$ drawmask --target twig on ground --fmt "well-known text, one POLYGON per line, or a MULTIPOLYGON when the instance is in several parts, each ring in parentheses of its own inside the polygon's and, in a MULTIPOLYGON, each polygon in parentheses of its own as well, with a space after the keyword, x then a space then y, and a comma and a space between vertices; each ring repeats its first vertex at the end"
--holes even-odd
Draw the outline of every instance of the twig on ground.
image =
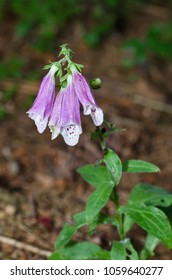
POLYGON ((38 254, 38 255, 47 257, 50 256, 51 252, 49 251, 40 249, 36 247, 23 242, 18 241, 14 239, 0 235, 0 242, 10 245, 23 250, 29 251, 33 253, 38 254))

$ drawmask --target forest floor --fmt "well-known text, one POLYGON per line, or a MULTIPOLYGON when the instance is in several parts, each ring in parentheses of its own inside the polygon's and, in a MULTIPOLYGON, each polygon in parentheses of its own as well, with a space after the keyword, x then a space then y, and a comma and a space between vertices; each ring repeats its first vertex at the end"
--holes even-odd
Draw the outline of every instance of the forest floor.
MULTIPOLYGON (((93 187, 86 184, 75 170, 84 164, 94 162, 101 157, 101 150, 98 143, 90 140, 89 135, 94 129, 91 118, 86 116, 82 117, 83 129, 79 144, 75 147, 68 147, 60 136, 54 141, 50 141, 50 134, 48 130, 41 135, 37 132, 35 125, 27 116, 25 112, 29 109, 28 104, 28 99, 31 93, 37 93, 41 81, 34 82, 24 79, 17 80, 8 77, 0 81, 0 98, 2 99, 3 93, 15 87, 15 94, 11 100, 6 101, 5 105, 9 113, 7 117, 1 120, 0 147, 0 259, 45 259, 51 250, 53 251, 55 241, 60 231, 66 222, 72 223, 72 215, 83 209, 93 187)), ((123 160, 134 158, 148 161, 158 165, 162 171, 158 174, 124 174, 119 187, 120 202, 125 204, 132 187, 139 182, 146 182, 160 186, 167 190, 172 192, 172 140, 171 122, 172 118, 172 106, 170 102, 169 93, 172 88, 171 78, 172 70, 170 65, 166 65, 166 70, 162 72, 154 62, 150 65, 149 74, 140 68, 128 69, 122 67, 121 62, 124 54, 119 50, 122 39, 120 34, 111 34, 102 44, 99 48, 92 49, 85 45, 81 39, 82 31, 79 25, 75 25, 65 34, 58 39, 57 45, 68 42, 70 46, 75 52, 75 60, 85 66, 84 71, 87 80, 97 76, 102 78, 102 88, 94 91, 97 102, 104 112, 106 118, 119 127, 126 128, 126 130, 110 137, 107 144, 116 151, 123 160)), ((0 37, 1 55, 4 57, 17 52, 31 60, 28 67, 40 70, 50 60, 55 59, 56 54, 49 53, 43 54, 37 51, 33 51, 27 41, 20 43, 13 34, 13 29, 7 22, 1 28, 0 37)), ((106 248, 109 241, 113 240, 115 233, 113 228, 101 227, 97 233, 91 237, 86 234, 85 228, 75 235, 78 240, 91 240, 106 248)), ((139 15, 131 21, 126 38, 144 32, 153 18, 147 14, 148 19, 141 29, 134 26, 137 20, 137 26, 141 26, 143 18, 139 15)), ((144 241, 145 232, 136 227, 128 234, 134 243, 135 248, 141 249, 144 241)), ((172 253, 161 244, 157 247, 154 259, 172 259, 172 253)), ((111 212, 113 207, 109 204, 104 211, 111 212)))

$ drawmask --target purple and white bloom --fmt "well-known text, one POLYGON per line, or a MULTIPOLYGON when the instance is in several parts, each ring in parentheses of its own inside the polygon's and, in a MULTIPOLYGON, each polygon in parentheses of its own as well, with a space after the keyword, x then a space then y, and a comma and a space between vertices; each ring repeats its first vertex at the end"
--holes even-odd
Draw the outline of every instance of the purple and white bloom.
POLYGON ((57 95, 53 108, 48 126, 50 127, 50 131, 52 132, 52 140, 54 139, 60 134, 63 136, 64 140, 68 145, 73 146, 77 144, 79 140, 79 137, 82 132, 81 122, 80 117, 80 106, 78 98, 76 94, 75 93, 74 84, 72 80, 72 76, 70 73, 67 78, 67 84, 65 88, 62 87, 57 95))
POLYGON ((82 104, 85 115, 91 115, 94 123, 97 127, 103 123, 103 111, 98 106, 92 94, 89 86, 83 75, 80 72, 81 65, 73 63, 70 59, 70 50, 64 45, 59 55, 65 56, 57 62, 49 65, 45 68, 50 68, 49 72, 43 79, 36 98, 31 108, 27 112, 28 116, 33 119, 37 127, 38 133, 43 133, 47 126, 48 125, 52 134, 51 139, 55 139, 60 134, 62 135, 66 144, 73 146, 77 144, 82 131, 80 115, 80 103, 82 104), (55 98, 55 76, 58 76, 61 86, 60 91, 55 98), (66 62, 68 65, 66 68, 66 62))
POLYGON ((96 126, 100 126, 103 122, 103 117, 104 119, 103 112, 99 107, 98 107, 94 98, 92 94, 89 86, 83 75, 79 72, 75 66, 76 65, 72 65, 70 68, 70 69, 72 73, 74 88, 77 96, 79 100, 83 107, 85 116, 90 114, 92 118, 94 123, 96 126))
POLYGON ((55 65, 52 65, 52 66, 47 74, 43 79, 37 96, 30 110, 27 111, 28 116, 32 119, 33 119, 37 127, 39 133, 43 133, 47 126, 48 120, 50 116, 53 107, 55 96, 55 78, 54 76, 58 69, 55 65))

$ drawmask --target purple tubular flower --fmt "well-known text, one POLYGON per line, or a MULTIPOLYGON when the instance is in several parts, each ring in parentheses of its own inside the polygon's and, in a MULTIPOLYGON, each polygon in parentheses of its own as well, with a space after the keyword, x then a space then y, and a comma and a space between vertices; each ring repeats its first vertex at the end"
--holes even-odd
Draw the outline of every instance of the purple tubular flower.
POLYGON ((37 96, 30 110, 27 111, 28 116, 35 121, 35 123, 37 127, 39 133, 43 133, 43 132, 46 128, 48 121, 50 115, 52 110, 55 97, 55 80, 54 75, 55 73, 58 69, 54 64, 50 69, 48 73, 43 79, 37 96))
POLYGON ((79 137, 82 132, 81 122, 80 117, 80 106, 79 101, 75 93, 74 89, 74 85, 72 81, 72 77, 69 73, 67 80, 67 86, 64 88, 62 87, 57 95, 52 112, 50 118, 49 124, 50 130, 52 133, 52 140, 56 138, 59 134, 59 133, 63 136, 64 140, 68 145, 73 146, 77 144, 79 140, 79 137))
POLYGON ((89 86, 83 75, 80 73, 74 65, 72 65, 70 69, 72 73, 74 86, 75 91, 78 98, 84 109, 84 114, 87 115, 91 114, 93 121, 96 126, 100 126, 103 122, 103 111, 98 107, 92 94, 89 86))

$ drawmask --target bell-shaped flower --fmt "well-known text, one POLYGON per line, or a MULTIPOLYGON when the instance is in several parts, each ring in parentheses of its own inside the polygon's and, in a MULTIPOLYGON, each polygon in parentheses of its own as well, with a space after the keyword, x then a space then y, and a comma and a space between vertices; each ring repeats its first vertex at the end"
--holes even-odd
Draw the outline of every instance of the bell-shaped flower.
POLYGON ((27 111, 28 116, 32 119, 33 119, 36 125, 39 132, 39 133, 43 133, 43 132, 46 128, 48 121, 50 115, 53 107, 55 96, 55 79, 54 75, 58 69, 55 65, 52 65, 52 66, 47 74, 43 79, 37 96, 30 110, 27 111))
POLYGON ((94 98, 92 94, 89 86, 86 80, 83 75, 79 72, 74 64, 70 67, 70 69, 72 73, 73 81, 76 94, 79 100, 83 107, 85 116, 90 114, 92 118, 94 123, 96 126, 100 126, 103 122, 103 111, 98 107, 94 98))
POLYGON ((56 138, 59 134, 59 133, 63 136, 64 140, 68 145, 73 146, 77 144, 79 140, 79 137, 82 132, 81 122, 80 117, 80 106, 78 98, 76 94, 75 95, 74 85, 72 81, 72 75, 69 74, 67 78, 67 83, 66 87, 62 87, 57 95, 53 108, 50 118, 49 124, 50 130, 52 133, 52 140, 56 138))

